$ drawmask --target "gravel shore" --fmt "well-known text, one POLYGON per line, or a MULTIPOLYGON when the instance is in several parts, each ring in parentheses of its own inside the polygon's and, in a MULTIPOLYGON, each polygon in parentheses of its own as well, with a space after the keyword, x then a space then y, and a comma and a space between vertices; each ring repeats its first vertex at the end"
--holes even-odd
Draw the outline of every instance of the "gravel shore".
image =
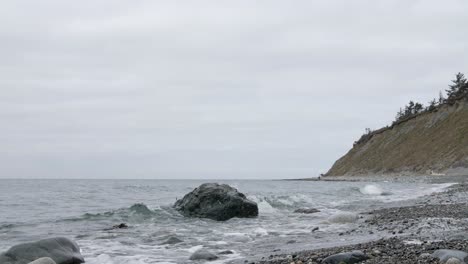
POLYGON ((262 260, 249 263, 275 264, 284 263, 290 264, 313 263, 321 263, 326 257, 336 254, 358 250, 366 254, 370 259, 358 263, 377 263, 382 264, 409 263, 442 263, 437 259, 430 256, 435 250, 442 249, 460 250, 468 253, 468 184, 465 177, 462 182, 450 187, 447 191, 427 196, 403 205, 396 204, 391 207, 362 213, 366 219, 359 229, 348 232, 342 235, 353 236, 353 233, 362 233, 377 234, 380 239, 376 241, 351 245, 314 250, 307 250, 289 254, 273 254, 262 258, 262 260))

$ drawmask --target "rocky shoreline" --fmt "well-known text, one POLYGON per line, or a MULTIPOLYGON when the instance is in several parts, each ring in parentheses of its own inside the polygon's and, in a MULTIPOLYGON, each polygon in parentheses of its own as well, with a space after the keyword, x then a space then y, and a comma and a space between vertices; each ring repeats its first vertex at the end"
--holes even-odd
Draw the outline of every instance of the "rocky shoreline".
MULTIPOLYGON (((359 233, 377 234, 380 239, 376 241, 316 250, 307 250, 289 254, 272 254, 252 263, 270 264, 291 263, 299 264, 306 263, 332 263, 325 258, 341 253, 359 251, 369 259, 356 262, 351 261, 342 263, 377 263, 382 264, 409 263, 464 263, 462 260, 458 262, 454 259, 447 262, 447 259, 441 260, 433 255, 438 250, 458 250, 462 252, 468 252, 468 180, 465 176, 461 182, 448 188, 446 191, 423 197, 415 201, 407 202, 403 205, 395 204, 387 208, 375 210, 363 213, 366 219, 357 229, 339 235, 348 236, 359 233)), ((468 258, 464 261, 468 263, 468 258)))

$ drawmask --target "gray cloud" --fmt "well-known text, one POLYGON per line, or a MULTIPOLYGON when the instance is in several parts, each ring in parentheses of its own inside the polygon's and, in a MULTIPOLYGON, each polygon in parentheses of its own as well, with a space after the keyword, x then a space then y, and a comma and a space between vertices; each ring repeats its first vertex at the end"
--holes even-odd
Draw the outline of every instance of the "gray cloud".
POLYGON ((11 1, 0 4, 0 115, 2 122, 0 133, 0 177, 149 178, 289 178, 314 176, 327 170, 335 160, 345 153, 366 127, 377 128, 390 123, 399 107, 411 99, 426 102, 443 90, 454 73, 468 69, 468 37, 461 28, 468 23, 466 12, 468 4, 463 0, 441 1, 243 1, 79 1, 71 2, 48 0, 39 2, 11 1))

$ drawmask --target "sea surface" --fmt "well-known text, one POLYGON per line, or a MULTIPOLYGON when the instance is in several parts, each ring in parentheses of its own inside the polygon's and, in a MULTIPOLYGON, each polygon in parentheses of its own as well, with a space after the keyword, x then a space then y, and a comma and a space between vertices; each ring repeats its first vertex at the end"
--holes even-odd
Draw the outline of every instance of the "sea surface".
MULTIPOLYGON (((341 238, 340 233, 359 226, 361 212, 386 206, 443 190, 451 184, 372 182, 277 181, 232 180, 226 181, 200 180, 0 180, 0 251, 4 251, 16 244, 57 236, 66 236, 78 242, 87 264, 191 263, 189 256, 198 249, 204 248, 214 253, 230 250, 235 254, 220 255, 220 259, 211 263, 239 262, 245 258, 251 259, 277 251, 319 248, 352 242, 341 238), (259 205, 259 218, 235 219, 224 222, 184 217, 172 208, 173 203, 204 182, 227 183, 245 194, 259 205), (293 211, 300 208, 316 208, 321 212, 313 214, 298 214, 293 211), (164 245, 169 237, 176 237, 184 242, 173 245, 164 245), (118 223, 128 223, 129 229, 107 230, 118 223), (311 232, 318 226, 318 231, 311 232)), ((369 235, 353 238, 357 240, 373 239, 369 235)))

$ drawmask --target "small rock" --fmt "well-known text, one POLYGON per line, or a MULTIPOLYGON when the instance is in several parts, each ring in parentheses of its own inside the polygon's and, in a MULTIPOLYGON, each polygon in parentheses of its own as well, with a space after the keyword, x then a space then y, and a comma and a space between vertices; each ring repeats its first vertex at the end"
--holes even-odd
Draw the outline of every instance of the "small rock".
POLYGON ((234 254, 234 252, 230 250, 224 250, 226 251, 222 251, 217 254, 224 255, 234 254))
POLYGON ((311 232, 314 232, 319 230, 319 227, 314 227, 316 228, 313 228, 311 232))
POLYGON ((433 256, 431 254, 427 253, 423 253, 418 257, 423 258, 430 258, 433 256))
POLYGON ((200 249, 195 252, 190 256, 190 260, 206 260, 210 261, 218 259, 218 257, 212 253, 204 249, 200 249))
POLYGON ((128 228, 128 225, 125 223, 120 223, 122 224, 115 225, 114 224, 113 229, 124 229, 128 228))
POLYGON ((366 260, 370 258, 361 251, 352 251, 354 252, 349 252, 337 254, 328 257, 323 260, 322 263, 327 264, 342 264, 340 263, 351 264, 358 263, 365 260, 366 260))
POLYGON ((289 244, 293 244, 296 243, 296 240, 290 240, 285 243, 289 244))

